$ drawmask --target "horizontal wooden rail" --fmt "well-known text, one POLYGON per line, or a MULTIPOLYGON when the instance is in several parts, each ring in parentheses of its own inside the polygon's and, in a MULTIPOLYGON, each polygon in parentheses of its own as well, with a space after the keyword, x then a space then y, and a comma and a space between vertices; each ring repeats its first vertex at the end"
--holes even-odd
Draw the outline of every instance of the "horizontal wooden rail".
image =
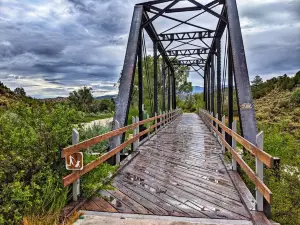
POLYGON ((206 124, 212 128, 217 134, 223 145, 229 150, 236 161, 241 167, 258 189, 262 194, 267 201, 267 202, 271 204, 272 200, 272 193, 270 190, 263 182, 246 163, 239 155, 226 141, 216 127, 212 124, 206 119, 202 117, 202 118, 206 124))
MULTIPOLYGON (((229 128, 220 121, 207 113, 203 111, 200 111, 200 113, 202 113, 207 117, 217 123, 219 127, 223 130, 249 151, 250 153, 256 157, 262 162, 269 168, 274 168, 275 163, 273 162, 276 160, 278 160, 278 158, 273 157, 269 154, 263 151, 259 148, 229 128)), ((213 125, 210 123, 209 125, 212 127, 213 125)))
MULTIPOLYGON (((64 187, 65 187, 71 184, 82 176, 95 168, 99 165, 115 155, 124 149, 124 148, 138 140, 141 137, 162 124, 168 121, 161 121, 146 129, 136 135, 110 151, 104 154, 97 159, 84 166, 82 170, 78 171, 75 171, 67 176, 63 177, 63 183, 64 187)), ((65 148, 66 152, 63 156, 63 158, 75 152, 77 152, 81 149, 89 147, 107 139, 116 136, 136 127, 143 124, 148 123, 158 118, 163 118, 168 114, 163 114, 158 116, 147 119, 130 125, 113 131, 107 133, 96 137, 72 146, 65 148)), ((175 119, 181 114, 181 110, 176 110, 171 113, 172 119, 170 122, 175 119)))
MULTIPOLYGON (((87 149, 87 148, 99 143, 103 141, 121 134, 131 129, 137 128, 136 127, 150 122, 155 120, 156 119, 164 117, 167 114, 163 114, 158 116, 149 118, 150 119, 143 120, 139 122, 131 124, 127 126, 114 130, 109 132, 92 138, 81 142, 77 144, 73 145, 63 148, 61 153, 61 157, 64 158, 74 153, 78 152, 83 149, 87 149)), ((176 111, 174 111, 171 113, 176 113, 176 111)))

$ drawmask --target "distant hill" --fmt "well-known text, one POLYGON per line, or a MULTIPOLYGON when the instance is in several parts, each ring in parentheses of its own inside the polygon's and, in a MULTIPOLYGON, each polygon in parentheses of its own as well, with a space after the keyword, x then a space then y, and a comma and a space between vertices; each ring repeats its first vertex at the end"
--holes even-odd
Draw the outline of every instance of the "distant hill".
POLYGON ((202 93, 204 90, 204 88, 199 86, 193 86, 193 93, 202 93))
POLYGON ((115 98, 118 96, 116 95, 106 95, 104 96, 99 96, 94 98, 97 99, 101 99, 99 100, 104 99, 108 99, 115 98))

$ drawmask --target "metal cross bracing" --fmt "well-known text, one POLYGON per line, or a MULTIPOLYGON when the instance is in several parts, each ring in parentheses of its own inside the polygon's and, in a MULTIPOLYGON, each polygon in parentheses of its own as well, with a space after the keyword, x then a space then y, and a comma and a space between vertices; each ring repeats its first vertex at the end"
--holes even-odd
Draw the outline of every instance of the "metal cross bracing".
POLYGON ((121 127, 127 125, 128 114, 134 86, 135 73, 137 64, 138 79, 139 117, 140 121, 144 119, 144 97, 150 98, 152 106, 151 116, 160 111, 165 111, 176 108, 176 74, 181 70, 181 66, 186 66, 190 72, 194 72, 199 75, 199 79, 203 79, 205 108, 210 112, 220 120, 224 112, 224 104, 226 99, 228 107, 228 122, 230 129, 233 119, 233 96, 236 95, 238 112, 242 135, 249 141, 256 144, 257 129, 253 101, 250 90, 250 84, 236 0, 215 0, 211 1, 199 0, 154 0, 135 5, 128 40, 123 69, 121 75, 119 90, 119 94, 116 100, 116 109, 114 121, 118 121, 121 127), (144 96, 145 88, 142 78, 148 75, 143 68, 145 41, 143 36, 144 32, 148 35, 153 47, 149 52, 153 52, 153 64, 149 65, 153 68, 153 78, 148 82, 151 89, 149 96, 144 96), (203 17, 215 22, 215 27, 205 23, 203 17), (167 24, 175 24, 176 25, 166 28, 167 24), (228 90, 225 97, 225 88, 228 90))

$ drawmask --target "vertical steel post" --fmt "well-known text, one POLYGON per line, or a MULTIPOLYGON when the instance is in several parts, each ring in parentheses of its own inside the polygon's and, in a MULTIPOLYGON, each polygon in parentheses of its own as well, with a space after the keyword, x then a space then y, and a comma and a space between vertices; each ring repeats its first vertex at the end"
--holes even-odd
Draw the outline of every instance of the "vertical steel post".
POLYGON ((221 37, 217 37, 216 40, 217 59, 217 93, 217 111, 219 116, 218 120, 222 120, 221 119, 223 112, 221 110, 222 101, 221 90, 221 56, 221 37))
MULTIPOLYGON (((229 128, 232 129, 233 119, 233 72, 232 55, 232 51, 231 46, 230 39, 229 37, 228 46, 228 120, 229 128)), ((231 144, 232 142, 232 138, 229 134, 228 136, 228 143, 231 144)))
POLYGON ((237 91, 237 96, 239 104, 241 123, 244 137, 249 141, 255 144, 256 140, 257 129, 253 101, 251 93, 249 78, 244 47, 241 29, 236 1, 237 0, 225 0, 227 9, 227 13, 229 32, 231 42, 234 71, 235 80, 237 91))
MULTIPOLYGON (((72 185, 73 185, 72 187, 73 201, 78 201, 78 195, 80 195, 80 179, 78 179, 74 181, 72 185)), ((72 132, 72 145, 74 145, 78 143, 79 143, 79 132, 75 129, 73 129, 72 132)), ((75 172, 77 172, 76 170, 75 172)))
MULTIPOLYGON (((144 104, 143 101, 143 59, 142 61, 143 55, 143 49, 142 34, 142 30, 141 28, 140 35, 139 44, 138 61, 138 91, 139 101, 138 105, 139 113, 139 121, 141 121, 144 119, 143 104, 144 104)), ((143 131, 145 126, 141 125, 140 128, 141 131, 143 131)))
POLYGON ((168 84, 166 85, 168 85, 167 92, 167 98, 168 96, 167 103, 167 109, 170 110, 171 106, 171 84, 170 73, 170 69, 168 66, 168 81, 167 79, 168 84))
POLYGON ((173 99, 172 104, 172 108, 175 109, 176 109, 176 80, 174 71, 172 68, 172 101, 173 99))
MULTIPOLYGON (((119 93, 116 99, 116 109, 114 117, 114 121, 115 120, 119 121, 120 126, 124 126, 127 122, 128 113, 129 109, 133 81, 137 55, 141 23, 142 23, 143 6, 138 5, 135 6, 132 20, 131 25, 128 41, 125 57, 123 68, 120 80, 119 93)), ((111 129, 115 129, 114 127, 111 129)))
POLYGON ((211 106, 210 101, 211 103, 210 98, 210 66, 208 61, 207 68, 207 79, 208 77, 207 82, 208 80, 207 85, 207 99, 208 107, 207 109, 210 113, 211 109, 211 106))
POLYGON ((165 111, 166 109, 166 104, 165 106, 166 101, 165 96, 166 98, 165 94, 166 90, 164 89, 166 88, 165 85, 166 85, 165 83, 166 79, 165 66, 165 62, 163 56, 162 58, 162 110, 165 111))
POLYGON ((205 68, 204 73, 204 90, 203 99, 205 103, 205 109, 207 109, 206 92, 206 84, 207 86, 206 82, 207 84, 206 70, 205 68))
POLYGON ((157 41, 154 41, 153 50, 154 60, 153 64, 154 68, 154 93, 153 91, 154 97, 154 111, 153 115, 154 114, 158 112, 158 88, 157 90, 158 86, 158 65, 157 60, 158 62, 157 52, 158 48, 157 43, 157 41))
MULTIPOLYGON (((211 97, 210 95, 211 99, 211 111, 213 114, 214 117, 215 115, 215 69, 214 56, 212 53, 211 58, 211 97)), ((214 122, 213 123, 214 125, 214 122)))

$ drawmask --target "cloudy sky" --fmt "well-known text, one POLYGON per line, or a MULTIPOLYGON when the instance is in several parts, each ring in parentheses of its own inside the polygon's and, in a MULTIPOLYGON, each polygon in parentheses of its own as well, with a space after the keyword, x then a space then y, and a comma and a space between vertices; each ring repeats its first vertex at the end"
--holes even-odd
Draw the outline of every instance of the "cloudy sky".
MULTIPOLYGON (((89 86, 93 88, 95 96, 109 95, 117 93, 117 89, 113 84, 117 82, 123 63, 129 30, 134 4, 144 1, 137 0, 10 0, 0 0, 0 79, 4 84, 13 89, 22 86, 29 95, 40 98, 62 96, 67 96, 69 92, 84 86, 89 86)), ((250 78, 259 75, 266 79, 284 74, 292 75, 300 69, 300 0, 238 0, 238 5, 247 59, 250 78)), ((212 29, 216 22, 215 18, 211 17, 207 16, 190 21, 212 29)), ((154 22, 160 31, 177 23, 167 20, 159 19, 154 22)), ((203 85, 197 74, 191 73, 190 79, 194 85, 203 85)), ((179 15, 171 15, 175 18, 185 19, 179 15)), ((148 42, 147 47, 151 55, 151 46, 148 42)), ((184 15, 190 17, 195 14, 191 13, 184 15)), ((198 0, 202 3, 207 3, 207 0, 198 0)), ((189 3, 181 2, 182 6, 189 3)))

